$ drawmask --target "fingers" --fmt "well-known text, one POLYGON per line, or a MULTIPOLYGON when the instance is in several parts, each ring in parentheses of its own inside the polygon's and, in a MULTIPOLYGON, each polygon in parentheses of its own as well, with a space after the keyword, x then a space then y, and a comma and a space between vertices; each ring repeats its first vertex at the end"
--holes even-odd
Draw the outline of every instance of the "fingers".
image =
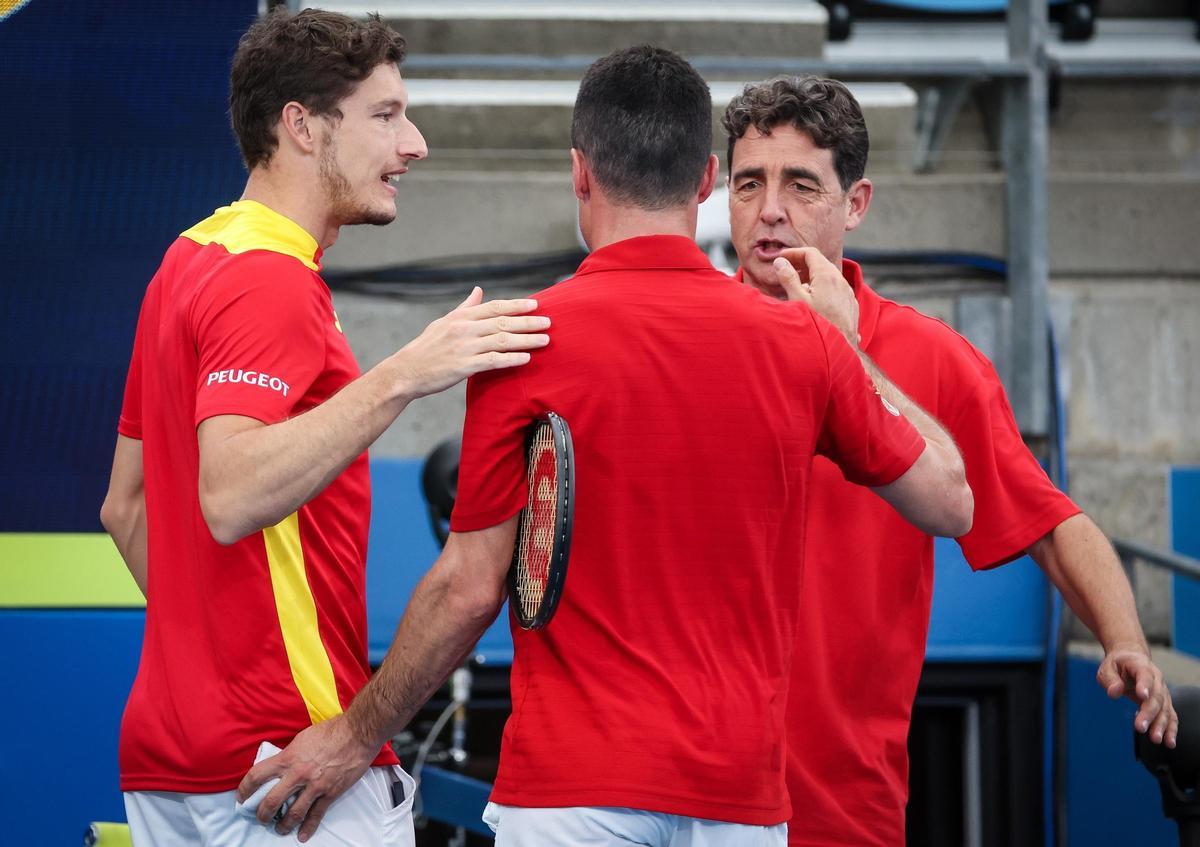
POLYGON ((497 333, 523 333, 543 331, 549 328, 552 322, 549 317, 537 315, 531 316, 501 316, 493 318, 473 321, 470 325, 482 335, 489 335, 497 333))
POLYGON ((456 309, 462 309, 479 305, 482 301, 483 297, 483 292, 481 287, 475 286, 467 297, 456 309))
MULTIPOLYGON (((312 784, 303 788, 291 803, 287 810, 278 820, 275 825, 275 831, 281 835, 287 835, 305 820, 310 810, 319 799, 324 799, 321 790, 312 784)), ((269 819, 263 823, 269 823, 269 819)), ((259 817, 262 821, 261 812, 259 817)), ((267 805, 265 800, 263 805, 267 805)))
POLYGON ((814 285, 826 279, 833 281, 844 281, 840 268, 830 261, 816 247, 802 247, 798 248, 786 248, 781 251, 781 257, 794 266, 804 281, 814 285))
POLYGON ((319 798, 311 807, 298 834, 298 840, 302 843, 307 842, 317 830, 326 812, 333 803, 333 799, 326 795, 319 798))
MULTIPOLYGON (((494 300, 484 303, 480 301, 468 305, 467 300, 454 311, 460 312, 462 317, 468 320, 482 320, 504 316, 522 315, 537 310, 538 304, 536 300, 528 298, 494 300)), ((482 298, 482 291, 478 287, 471 293, 479 292, 479 298, 482 298)))
MULTIPOLYGON (((303 787, 298 778, 290 774, 282 778, 279 782, 264 798, 260 803, 255 815, 262 824, 269 825, 276 820, 288 799, 303 787)), ((291 807, 287 810, 288 814, 294 809, 295 801, 293 801, 291 807)))
POLYGON ((798 300, 811 301, 812 297, 811 288, 802 281, 795 267, 786 258, 780 257, 773 260, 773 267, 776 272, 778 282, 785 292, 789 300, 794 301, 798 300))
POLYGON ((237 801, 243 803, 257 791, 264 783, 277 776, 277 764, 272 761, 277 757, 271 757, 254 765, 243 778, 237 789, 237 801))
POLYGON ((1125 695, 1138 704, 1139 708, 1134 718, 1134 731, 1147 735, 1151 742, 1172 747, 1177 743, 1178 717, 1174 709, 1169 690, 1160 671, 1150 658, 1141 652, 1124 651, 1105 658, 1097 672, 1097 680, 1106 690, 1109 696, 1115 699, 1125 695))
POLYGON ((1101 664, 1097 672, 1096 678, 1099 685, 1104 688, 1109 698, 1114 699, 1119 699, 1125 694, 1125 683, 1117 669, 1113 660, 1106 658, 1101 664))
POLYGON ((1154 720, 1149 729, 1149 736, 1152 741, 1157 744, 1162 744, 1166 739, 1168 730, 1173 712, 1169 703, 1160 703, 1158 712, 1154 720))
POLYGON ((486 353, 482 353, 473 360, 469 369, 470 374, 513 367, 527 364, 531 358, 530 354, 526 352, 505 352, 494 351, 486 353))
POLYGON ((538 349, 546 346, 549 342, 549 336, 545 334, 517 334, 504 332, 486 336, 480 339, 476 343, 474 352, 482 353, 497 352, 508 352, 538 349))
POLYGON ((809 247, 801 247, 797 248, 786 248, 781 251, 781 258, 788 262, 804 275, 805 279, 810 279, 814 267, 822 256, 817 248, 809 247))
POLYGON ((1140 703, 1149 700, 1153 693, 1161 697, 1161 692, 1155 691, 1161 685, 1155 676, 1153 665, 1142 664, 1130 671, 1133 677, 1133 694, 1135 701, 1140 703))
POLYGON ((502 316, 472 323, 472 331, 480 334, 471 351, 476 354, 505 353, 532 350, 548 346, 550 339, 549 335, 538 331, 548 329, 550 325, 550 318, 542 316, 502 316))

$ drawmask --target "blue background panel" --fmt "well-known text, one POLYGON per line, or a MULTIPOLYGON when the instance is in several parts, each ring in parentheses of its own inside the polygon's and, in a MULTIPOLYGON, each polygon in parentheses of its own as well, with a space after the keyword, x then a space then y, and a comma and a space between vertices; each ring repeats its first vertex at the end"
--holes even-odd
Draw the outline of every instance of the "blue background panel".
MULTIPOLYGON (((368 553, 367 589, 368 593, 368 629, 371 660, 375 664, 382 659, 416 584, 437 558, 439 550, 427 517, 427 508, 421 492, 420 477, 423 462, 418 460, 374 459, 371 464, 373 507, 368 553)), ((507 605, 481 639, 475 653, 486 663, 506 665, 512 661, 512 646, 507 605)))
POLYGON ((1176 847, 1179 843, 1176 825, 1162 815, 1161 794, 1157 782, 1133 756, 1133 718, 1137 710, 1130 700, 1111 701, 1095 680, 1098 663, 1074 656, 1068 660, 1066 701, 1068 758, 1067 773, 1067 844, 1077 847, 1098 847, 1102 845, 1137 845, 1141 847, 1176 847))
POLYGON ((117 748, 120 718, 137 669, 144 623, 143 611, 0 611, 0 644, 4 644, 3 675, 12 682, 0 707, 0 797, 4 798, 4 843, 20 847, 36 845, 78 845, 90 820, 126 820, 119 786, 117 748))
POLYGON ((928 661, 1038 661, 1044 657, 1046 638, 1047 581, 1041 571, 1028 556, 993 570, 974 572, 967 563, 957 543, 950 539, 936 538, 935 543, 935 567, 933 601, 926 655, 928 661))
MULTIPOLYGON (((1174 467, 1170 473, 1169 504, 1171 519, 1172 547, 1177 552, 1200 558, 1200 467, 1174 467)), ((1174 578, 1173 609, 1174 647, 1200 658, 1200 582, 1177 574, 1174 578)))

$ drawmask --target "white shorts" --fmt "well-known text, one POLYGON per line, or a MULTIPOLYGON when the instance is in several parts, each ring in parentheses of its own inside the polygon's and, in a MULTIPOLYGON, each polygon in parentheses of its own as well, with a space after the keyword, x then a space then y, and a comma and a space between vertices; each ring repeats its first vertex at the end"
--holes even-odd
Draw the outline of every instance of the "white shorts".
POLYGON ((506 806, 488 802, 482 819, 496 834, 496 847, 605 847, 616 844, 634 844, 649 847, 787 847, 787 823, 770 826, 755 826, 625 808, 602 807, 531 808, 506 806))
MULTIPOLYGON (((123 794, 134 847, 280 847, 299 844, 296 830, 287 836, 279 836, 274 829, 236 811, 236 791, 210 794, 138 791, 123 794)), ((372 767, 328 809, 317 832, 305 845, 314 847, 415 847, 412 814, 415 783, 400 767, 372 767), (393 773, 403 784, 405 800, 398 806, 393 806, 392 793, 393 773)))

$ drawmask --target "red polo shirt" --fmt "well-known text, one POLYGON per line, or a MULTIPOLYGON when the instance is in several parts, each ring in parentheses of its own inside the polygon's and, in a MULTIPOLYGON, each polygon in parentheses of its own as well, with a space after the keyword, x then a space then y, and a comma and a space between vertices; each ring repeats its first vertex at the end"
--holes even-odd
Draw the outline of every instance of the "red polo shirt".
MULTIPOLYGON (((809 846, 860 845, 903 846, 908 773, 907 736, 927 639, 933 577, 933 539, 916 529, 880 499, 846 482, 834 464, 819 457, 813 467, 801 613, 788 707, 788 782, 794 813, 789 825, 789 844, 809 846)), ((860 266, 847 259, 842 268, 859 301, 861 346, 902 391, 945 424, 962 452, 975 507, 972 531, 958 540, 972 568, 990 568, 1021 556, 1026 548, 1080 509, 1053 486, 1022 440, 999 379, 988 359, 944 323, 879 296, 864 283, 860 266)))
MULTIPOLYGON (((122 435, 142 441, 149 561, 146 627, 140 665, 123 718, 120 743, 121 788, 126 791, 219 792, 235 788, 253 762, 258 743, 267 739, 282 748, 303 728, 341 712, 369 676, 366 645, 365 564, 370 498, 366 453, 358 458, 315 497, 282 522, 226 547, 214 541, 199 507, 197 426, 210 416, 235 414, 272 424, 300 414, 321 403, 360 374, 350 348, 341 332, 328 290, 318 274, 319 246, 298 224, 260 204, 240 200, 182 234, 169 249, 143 300, 118 430, 122 435)), ((389 748, 380 755, 379 764, 396 762, 389 748)))
POLYGON ((505 727, 494 802, 530 807, 619 806, 757 825, 778 824, 790 816, 784 781, 784 708, 792 646, 795 641, 809 473, 815 451, 831 456, 851 479, 876 486, 893 481, 913 464, 925 444, 906 419, 889 414, 848 344, 834 328, 803 305, 774 301, 716 271, 692 241, 675 235, 632 238, 595 251, 572 278, 537 295, 541 312, 552 318, 551 344, 522 368, 479 375, 470 384, 453 530, 461 532, 490 527, 511 517, 526 503, 523 433, 536 414, 556 410, 571 426, 575 448, 577 495, 571 558, 562 600, 555 618, 541 632, 514 630, 513 713, 505 727))

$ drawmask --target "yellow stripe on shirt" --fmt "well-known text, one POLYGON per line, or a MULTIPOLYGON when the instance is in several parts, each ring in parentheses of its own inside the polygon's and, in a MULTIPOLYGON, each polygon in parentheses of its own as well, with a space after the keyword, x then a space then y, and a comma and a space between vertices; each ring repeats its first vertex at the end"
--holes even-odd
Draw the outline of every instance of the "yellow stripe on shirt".
POLYGON ((307 580, 297 514, 293 513, 275 526, 263 530, 271 581, 286 653, 293 678, 314 724, 341 713, 332 666, 320 636, 315 602, 307 580))
POLYGON ((252 201, 241 200, 216 210, 213 215, 182 233, 181 236, 203 246, 213 243, 219 244, 231 254, 239 254, 255 250, 266 250, 296 258, 312 271, 320 271, 317 259, 318 245, 314 237, 294 221, 262 204, 252 201))

